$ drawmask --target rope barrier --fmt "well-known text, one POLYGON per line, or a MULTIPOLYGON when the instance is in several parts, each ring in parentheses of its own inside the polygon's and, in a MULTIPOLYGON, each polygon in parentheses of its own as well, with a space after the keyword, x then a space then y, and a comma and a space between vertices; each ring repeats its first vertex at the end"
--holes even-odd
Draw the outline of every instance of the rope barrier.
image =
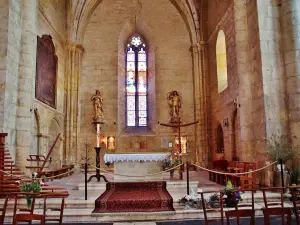
MULTIPOLYGON (((146 175, 127 175, 114 173, 101 168, 99 168, 91 164, 89 165, 104 172, 109 173, 113 173, 115 175, 126 177, 146 177, 144 176, 146 175)), ((168 172, 179 167, 183 165, 183 164, 183 163, 176 166, 174 166, 174 167, 167 170, 162 171, 157 173, 147 174, 146 176, 153 176, 155 175, 162 174, 164 172, 168 172)))
POLYGON ((263 170, 277 163, 279 161, 275 161, 269 165, 267 165, 261 168, 251 171, 239 173, 232 173, 222 172, 214 170, 211 170, 192 163, 192 165, 193 165, 201 169, 206 171, 215 173, 225 175, 242 175, 249 174, 263 170))

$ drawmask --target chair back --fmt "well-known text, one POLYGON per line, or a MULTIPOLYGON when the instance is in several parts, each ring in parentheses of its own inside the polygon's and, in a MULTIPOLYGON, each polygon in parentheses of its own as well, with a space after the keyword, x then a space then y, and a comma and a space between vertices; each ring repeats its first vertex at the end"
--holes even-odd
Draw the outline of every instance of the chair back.
POLYGON ((62 225, 63 216, 65 204, 65 198, 69 195, 64 192, 60 193, 58 192, 54 193, 49 193, 44 195, 44 204, 43 213, 45 220, 46 224, 48 221, 57 222, 58 222, 59 225, 62 225), (47 200, 49 200, 50 199, 61 199, 61 202, 60 207, 49 207, 47 204, 47 200), (46 213, 47 211, 48 210, 55 211, 59 211, 59 216, 58 218, 50 217, 48 218, 46 213))
POLYGON ((229 219, 232 218, 236 218, 237 224, 240 225, 240 218, 250 217, 250 225, 255 225, 255 217, 254 198, 254 193, 257 191, 254 189, 246 189, 242 190, 238 189, 237 190, 233 190, 231 191, 234 196, 236 196, 237 192, 238 194, 243 193, 251 193, 251 202, 247 203, 245 202, 239 203, 236 205, 234 210, 229 210, 225 212, 226 217, 227 225, 230 225, 230 223, 229 219), (251 206, 251 209, 248 208, 251 206))
POLYGON ((295 215, 297 224, 300 224, 300 217, 299 213, 300 207, 300 186, 290 186, 289 188, 291 192, 292 196, 292 201, 295 215))
POLYGON ((8 202, 9 196, 8 194, 4 200, 3 206, 4 207, 0 208, 0 211, 2 211, 2 213, 0 217, 0 224, 4 224, 4 222, 6 211, 7 206, 8 202))
POLYGON ((200 193, 201 197, 203 211, 205 223, 205 225, 210 224, 208 223, 218 221, 222 224, 220 225, 224 225, 223 207, 224 203, 223 202, 223 193, 222 191, 218 192, 213 191, 210 191, 206 192, 202 192, 200 193), (205 197, 204 195, 208 196, 214 194, 217 193, 219 194, 219 208, 208 208, 206 204, 205 197), (220 219, 212 219, 208 218, 207 213, 209 212, 220 212, 220 219))

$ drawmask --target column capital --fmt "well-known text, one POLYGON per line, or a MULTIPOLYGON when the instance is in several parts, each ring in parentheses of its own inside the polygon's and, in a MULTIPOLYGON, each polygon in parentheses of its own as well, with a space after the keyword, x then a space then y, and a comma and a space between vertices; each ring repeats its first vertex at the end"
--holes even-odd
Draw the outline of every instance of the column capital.
POLYGON ((197 44, 192 44, 190 48, 190 51, 193 53, 197 53, 201 50, 200 49, 199 43, 195 43, 197 44))
POLYGON ((65 48, 68 50, 72 50, 76 51, 74 50, 79 50, 81 54, 82 53, 84 52, 84 49, 82 45, 70 42, 68 42, 65 44, 65 48))

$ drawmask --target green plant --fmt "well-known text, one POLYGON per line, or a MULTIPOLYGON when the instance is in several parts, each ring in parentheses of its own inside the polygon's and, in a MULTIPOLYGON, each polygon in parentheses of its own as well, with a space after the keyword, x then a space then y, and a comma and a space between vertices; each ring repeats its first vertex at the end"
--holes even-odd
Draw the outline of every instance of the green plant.
POLYGON ((290 169, 288 172, 288 173, 290 176, 290 180, 291 184, 298 184, 299 170, 299 168, 297 167, 294 169, 290 169))
MULTIPOLYGON (((28 193, 39 193, 41 191, 42 187, 45 184, 42 181, 37 178, 37 173, 33 173, 32 176, 32 178, 30 182, 26 181, 22 181, 22 180, 18 182, 20 184, 21 192, 28 193)), ((28 208, 31 205, 33 197, 32 195, 25 195, 27 202, 28 208)))
POLYGON ((278 136, 274 134, 267 140, 268 154, 273 161, 279 160, 282 159, 284 163, 289 160, 294 158, 292 157, 296 156, 300 156, 300 147, 293 144, 292 140, 285 135, 282 135, 278 136))

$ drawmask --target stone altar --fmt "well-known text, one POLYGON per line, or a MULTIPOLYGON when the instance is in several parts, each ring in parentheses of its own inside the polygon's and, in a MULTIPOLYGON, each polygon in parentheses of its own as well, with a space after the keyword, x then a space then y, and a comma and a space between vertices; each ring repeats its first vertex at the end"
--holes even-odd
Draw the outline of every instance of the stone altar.
POLYGON ((122 154, 105 154, 104 159, 105 163, 114 163, 114 181, 140 181, 159 180, 163 180, 162 172, 162 161, 163 161, 169 158, 169 153, 124 153, 122 154), (156 175, 150 175, 154 173, 156 175))

